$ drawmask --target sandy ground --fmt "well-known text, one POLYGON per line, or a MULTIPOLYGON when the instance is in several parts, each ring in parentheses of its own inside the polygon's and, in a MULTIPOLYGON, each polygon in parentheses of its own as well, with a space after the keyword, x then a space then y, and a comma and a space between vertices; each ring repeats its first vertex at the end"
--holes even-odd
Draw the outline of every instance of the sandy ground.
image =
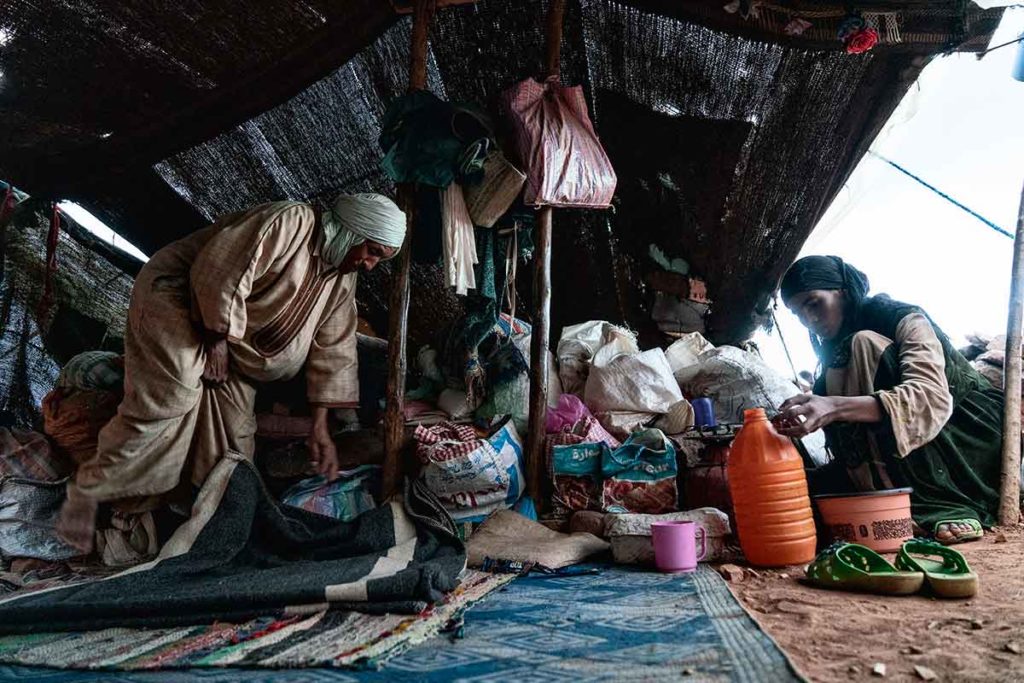
POLYGON ((802 568, 744 571, 741 580, 729 582, 733 592, 791 658, 800 671, 812 681, 1024 681, 1024 526, 990 532, 980 541, 957 545, 979 577, 979 593, 969 600, 941 600, 921 595, 902 597, 884 597, 818 589, 803 585, 796 580, 803 575, 802 568), (937 676, 932 679, 915 672, 915 665, 929 668, 937 676), (886 666, 884 679, 871 674, 876 662, 886 666))

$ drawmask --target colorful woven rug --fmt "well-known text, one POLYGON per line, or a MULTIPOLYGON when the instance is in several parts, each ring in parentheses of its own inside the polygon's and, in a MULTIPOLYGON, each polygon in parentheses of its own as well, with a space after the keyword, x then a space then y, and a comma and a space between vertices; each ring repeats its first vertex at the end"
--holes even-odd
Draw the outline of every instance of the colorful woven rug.
POLYGON ((491 594, 466 614, 464 638, 454 640, 454 634, 439 636, 392 658, 378 672, 320 668, 295 671, 254 671, 198 669, 173 673, 75 672, 49 669, 0 666, 0 676, 35 683, 166 683, 198 680, 207 683, 230 683, 244 676, 247 683, 316 683, 418 681, 424 683, 538 681, 610 682, 626 680, 779 683, 801 680, 779 648, 741 608, 723 581, 712 569, 702 566, 695 574, 675 576, 609 568, 594 576, 543 578, 528 575, 491 594))
POLYGON ((254 619, 241 624, 215 624, 210 626, 152 629, 115 628, 90 632, 23 635, 0 637, 0 662, 73 669, 141 670, 166 668, 221 667, 290 668, 299 667, 374 667, 405 650, 436 635, 470 606, 492 591, 510 582, 513 577, 470 571, 460 587, 451 594, 446 602, 418 615, 371 615, 353 612, 332 611, 282 619, 268 618, 254 619))

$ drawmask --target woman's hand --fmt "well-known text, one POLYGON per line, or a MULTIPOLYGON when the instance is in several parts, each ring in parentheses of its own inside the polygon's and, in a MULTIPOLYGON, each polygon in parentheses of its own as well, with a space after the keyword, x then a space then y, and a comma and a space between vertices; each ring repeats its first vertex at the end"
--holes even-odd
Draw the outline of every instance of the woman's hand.
POLYGON ((788 399, 781 405, 779 414, 773 418, 773 423, 777 431, 784 436, 799 438, 825 427, 838 419, 840 411, 837 398, 810 394, 801 394, 788 399))
POLYGON ((313 407, 313 423, 310 435, 307 441, 311 463, 316 471, 330 481, 336 479, 338 475, 339 465, 336 448, 328 426, 328 409, 321 407, 313 407))
POLYGON ((800 438, 837 421, 865 423, 877 423, 883 421, 884 413, 880 401, 873 396, 835 397, 801 394, 786 400, 780 407, 780 412, 772 421, 777 431, 785 436, 800 438))
POLYGON ((204 341, 205 363, 202 377, 207 383, 220 384, 228 379, 228 359, 229 355, 228 344, 225 338, 218 339, 208 339, 204 341))

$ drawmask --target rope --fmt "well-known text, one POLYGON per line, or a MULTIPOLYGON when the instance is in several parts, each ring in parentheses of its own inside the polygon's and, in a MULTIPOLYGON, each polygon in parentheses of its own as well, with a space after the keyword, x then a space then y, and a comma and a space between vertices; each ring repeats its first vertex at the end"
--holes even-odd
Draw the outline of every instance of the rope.
POLYGON ((872 150, 868 150, 868 153, 880 159, 933 192, 979 220, 987 226, 999 233, 1013 239, 1014 235, 971 209, 944 192, 935 187, 896 163, 872 150))
POLYGON ((795 381, 798 387, 800 386, 800 382, 798 373, 792 360, 791 355, 775 313, 773 309, 772 314, 771 314, 775 330, 777 331, 784 351, 795 381))

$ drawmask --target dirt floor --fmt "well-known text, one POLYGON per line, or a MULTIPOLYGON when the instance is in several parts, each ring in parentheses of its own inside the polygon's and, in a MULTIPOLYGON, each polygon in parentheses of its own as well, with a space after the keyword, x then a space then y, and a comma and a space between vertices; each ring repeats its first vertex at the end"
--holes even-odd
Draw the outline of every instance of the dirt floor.
POLYGON ((980 577, 979 594, 968 600, 941 600, 921 595, 905 597, 884 597, 817 589, 798 583, 803 568, 743 571, 742 579, 729 581, 735 595, 787 653, 800 671, 812 681, 1024 681, 1024 526, 988 532, 982 540, 957 546, 980 577), (871 673, 878 663, 885 665, 884 679, 871 673), (916 671, 914 666, 925 667, 936 675, 916 671))

